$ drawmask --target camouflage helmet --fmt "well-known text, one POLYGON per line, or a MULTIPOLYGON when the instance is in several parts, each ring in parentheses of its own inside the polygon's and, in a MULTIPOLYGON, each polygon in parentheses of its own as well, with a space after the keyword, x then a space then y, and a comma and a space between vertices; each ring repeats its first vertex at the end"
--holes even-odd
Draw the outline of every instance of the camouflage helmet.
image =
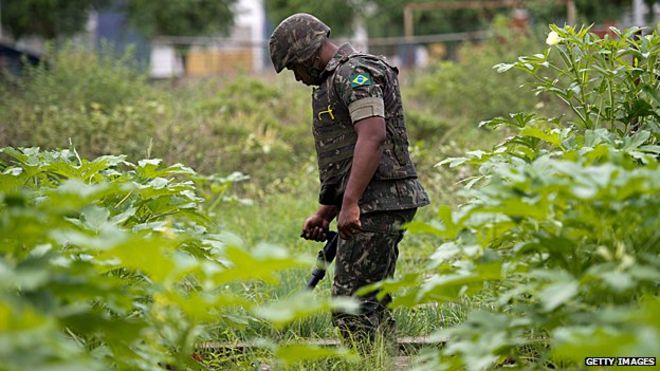
POLYGON ((287 66, 292 63, 300 63, 310 59, 319 49, 323 41, 329 37, 331 28, 317 18, 309 14, 303 13, 298 13, 288 17, 277 26, 270 37, 269 44, 271 59, 277 73, 281 72, 287 66))

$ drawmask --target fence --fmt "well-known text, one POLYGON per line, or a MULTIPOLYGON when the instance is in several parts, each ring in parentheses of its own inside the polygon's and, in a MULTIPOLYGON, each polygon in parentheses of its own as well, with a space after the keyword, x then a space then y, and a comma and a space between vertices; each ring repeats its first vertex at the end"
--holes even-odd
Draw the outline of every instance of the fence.
MULTIPOLYGON (((238 72, 257 72, 272 68, 268 54, 268 40, 247 40, 213 37, 159 37, 152 42, 152 77, 188 76, 195 77, 238 72)), ((486 39, 493 35, 488 31, 452 33, 407 37, 359 38, 348 39, 342 38, 332 40, 338 43, 350 42, 356 49, 360 51, 386 55, 400 65, 408 67, 424 65, 430 53, 433 57, 447 57, 447 45, 486 39)))

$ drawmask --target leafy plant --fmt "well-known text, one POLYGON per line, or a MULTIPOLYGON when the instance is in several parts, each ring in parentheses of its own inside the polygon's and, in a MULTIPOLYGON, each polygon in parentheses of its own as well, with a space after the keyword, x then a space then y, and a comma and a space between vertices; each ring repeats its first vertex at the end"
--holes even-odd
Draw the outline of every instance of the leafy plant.
POLYGON ((658 93, 657 69, 659 44, 655 34, 642 36, 642 30, 637 28, 628 29, 625 33, 613 28, 611 29, 617 37, 601 39, 589 32, 589 27, 576 30, 571 28, 561 29, 554 25, 546 42, 558 46, 541 54, 520 58, 517 62, 509 64, 500 64, 495 67, 501 72, 514 68, 527 72, 536 79, 535 93, 550 93, 570 107, 577 117, 575 124, 584 129, 593 129, 605 127, 620 134, 629 134, 645 127, 657 134, 659 117, 657 107, 660 103, 660 97, 658 93), (556 50, 564 66, 560 67, 549 58, 550 50, 556 50), (557 72, 557 76, 547 76, 547 70, 557 72))
POLYGON ((471 151, 464 157, 444 159, 439 165, 472 167, 474 175, 466 181, 464 192, 469 201, 458 208, 440 207, 436 221, 409 225, 410 232, 433 234, 444 240, 430 260, 427 270, 378 285, 387 292, 400 291, 393 305, 409 307, 425 303, 455 301, 467 297, 478 297, 491 308, 473 312, 463 324, 436 332, 451 339, 439 357, 426 357, 419 369, 464 368, 478 370, 506 364, 520 367, 579 366, 587 356, 656 355, 660 349, 660 324, 655 317, 660 304, 658 285, 660 281, 660 221, 658 217, 660 186, 658 131, 660 103, 655 96, 660 87, 657 58, 660 53, 660 36, 656 33, 640 37, 638 28, 623 32, 615 29, 616 38, 599 39, 586 28, 553 27, 547 42, 552 46, 543 53, 519 58, 513 63, 495 66, 501 72, 516 68, 536 79, 534 93, 551 95, 565 104, 575 114, 549 118, 536 113, 519 113, 482 122, 481 126, 496 129, 505 127, 512 135, 489 151, 471 151), (559 63, 553 61, 552 54, 559 53, 559 63))
MULTIPOLYGON (((249 282, 278 283, 281 270, 310 266, 310 259, 289 256, 286 250, 272 246, 249 249, 218 233, 204 208, 196 184, 227 183, 223 179, 203 177, 181 164, 163 166, 160 160, 152 159, 131 163, 122 156, 103 156, 90 161, 82 159, 75 150, 41 151, 36 148, 18 149, 7 147, 0 150, 5 159, 0 162, 0 326, 0 357, 4 369, 13 370, 56 368, 67 369, 158 369, 164 367, 196 367, 200 358, 192 352, 199 341, 210 337, 210 327, 238 328, 249 318, 260 318, 280 326, 313 313, 334 308, 350 308, 350 303, 316 299, 308 295, 283 299, 281 303, 261 306, 248 300, 235 286, 249 282), (283 311, 287 303, 306 303, 305 310, 283 311)), ((271 344, 269 348, 279 361, 291 364, 309 359, 291 350, 296 346, 271 344)), ((347 355, 346 350, 318 352, 312 358, 347 355)))

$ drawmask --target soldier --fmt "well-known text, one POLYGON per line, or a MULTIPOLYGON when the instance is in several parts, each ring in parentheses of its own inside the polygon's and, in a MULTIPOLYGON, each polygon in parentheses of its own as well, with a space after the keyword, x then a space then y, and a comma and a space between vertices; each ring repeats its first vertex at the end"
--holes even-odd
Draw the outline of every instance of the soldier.
MULTIPOLYGON (((317 241, 324 240, 330 223, 336 217, 340 238, 337 250, 335 274, 332 289, 333 296, 353 296, 360 287, 391 277, 394 273, 398 252, 398 244, 403 237, 402 225, 412 220, 417 208, 429 204, 428 196, 419 182, 408 151, 408 141, 398 80, 398 70, 381 57, 358 53, 348 44, 337 46, 329 40, 330 28, 312 15, 301 13, 286 18, 274 30, 269 42, 271 58, 277 73, 286 68, 294 72, 296 80, 315 87, 313 91, 313 128, 320 178, 319 209, 303 223, 303 237, 317 241)), ((373 340, 379 331, 392 335, 394 321, 387 306, 392 297, 377 300, 376 291, 358 298, 361 304, 359 314, 333 313, 333 322, 340 330, 344 339, 373 340)))

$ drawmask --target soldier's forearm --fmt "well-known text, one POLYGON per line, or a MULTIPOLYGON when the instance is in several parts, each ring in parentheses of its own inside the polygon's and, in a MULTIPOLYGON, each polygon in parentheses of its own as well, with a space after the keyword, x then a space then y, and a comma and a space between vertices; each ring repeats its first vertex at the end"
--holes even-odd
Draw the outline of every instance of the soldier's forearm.
POLYGON ((380 117, 372 117, 361 121, 356 124, 356 131, 359 133, 354 152, 351 169, 343 199, 343 205, 347 206, 357 204, 376 171, 379 165, 386 136, 385 131, 385 121, 380 117))
POLYGON ((316 214, 320 217, 326 220, 331 221, 336 217, 337 211, 337 207, 334 205, 321 205, 317 211, 316 214))

